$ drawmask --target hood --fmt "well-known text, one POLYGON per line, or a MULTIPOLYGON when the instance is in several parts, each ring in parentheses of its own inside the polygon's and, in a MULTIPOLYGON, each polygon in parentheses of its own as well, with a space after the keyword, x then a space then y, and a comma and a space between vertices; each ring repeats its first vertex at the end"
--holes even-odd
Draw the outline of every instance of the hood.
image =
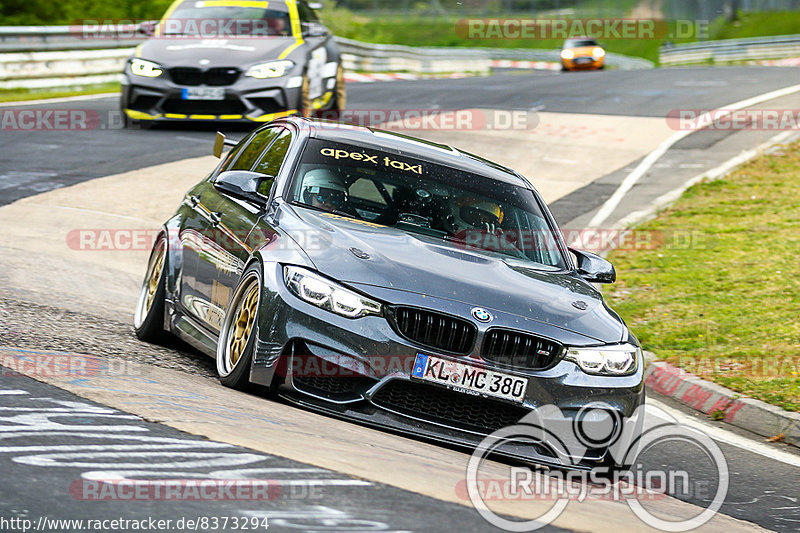
POLYGON ((173 38, 157 36, 142 43, 138 56, 143 59, 153 61, 166 68, 179 67, 198 67, 207 68, 233 66, 244 66, 278 58, 283 51, 296 42, 295 38, 279 36, 271 37, 219 39, 205 39, 182 37, 173 38), (202 65, 200 60, 205 60, 202 65))
POLYGON ((606 307, 599 292, 573 273, 536 270, 533 263, 528 264, 518 260, 461 249, 452 243, 443 243, 435 238, 408 233, 398 229, 361 222, 307 209, 284 206, 280 214, 280 226, 298 241, 318 271, 332 278, 358 287, 368 293, 370 287, 387 288, 458 301, 504 313, 508 313, 568 330, 606 343, 621 342, 628 330, 619 318, 606 307))

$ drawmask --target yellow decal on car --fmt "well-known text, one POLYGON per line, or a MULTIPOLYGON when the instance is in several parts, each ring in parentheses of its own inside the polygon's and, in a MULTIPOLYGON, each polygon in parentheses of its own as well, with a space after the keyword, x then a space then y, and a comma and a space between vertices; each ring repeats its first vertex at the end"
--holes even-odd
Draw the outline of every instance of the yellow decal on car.
POLYGON ((161 29, 166 21, 184 0, 175 0, 169 7, 156 27, 153 35, 160 35, 161 29))
POLYGON ((195 3, 195 7, 243 7, 262 8, 266 9, 268 6, 268 2, 260 0, 202 0, 195 3))
POLYGON ((345 216, 335 214, 331 213, 324 212, 322 213, 318 213, 322 216, 339 220, 347 221, 348 222, 365 226, 380 228, 386 227, 384 225, 357 219, 345 216))
POLYGON ((130 118, 134 120, 153 120, 161 117, 161 114, 151 115, 147 113, 135 110, 129 109, 125 109, 124 111, 126 115, 130 118))
POLYGON ((359 152, 349 152, 345 150, 329 148, 324 148, 320 150, 321 155, 328 157, 332 157, 335 159, 351 159, 355 161, 364 161, 408 172, 411 172, 422 175, 423 171, 422 164, 412 165, 402 161, 394 160, 387 156, 380 159, 378 154, 370 155, 359 152))
POLYGON ((259 122, 267 122, 279 118, 280 118, 298 113, 296 109, 292 109, 286 111, 274 113, 266 114, 258 116, 246 116, 247 119, 252 121, 259 122))

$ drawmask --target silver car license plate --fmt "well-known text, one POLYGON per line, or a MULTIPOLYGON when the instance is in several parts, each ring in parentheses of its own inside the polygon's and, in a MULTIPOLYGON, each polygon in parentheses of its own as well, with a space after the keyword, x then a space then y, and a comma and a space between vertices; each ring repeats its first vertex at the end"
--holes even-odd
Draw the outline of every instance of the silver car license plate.
POLYGON ((447 386, 461 392, 490 396, 522 403, 524 399, 528 383, 527 378, 519 377, 478 367, 471 365, 418 353, 416 357, 411 377, 447 386))
POLYGON ((187 100, 225 100, 225 89, 216 87, 194 87, 192 88, 186 88, 182 89, 182 99, 187 100))

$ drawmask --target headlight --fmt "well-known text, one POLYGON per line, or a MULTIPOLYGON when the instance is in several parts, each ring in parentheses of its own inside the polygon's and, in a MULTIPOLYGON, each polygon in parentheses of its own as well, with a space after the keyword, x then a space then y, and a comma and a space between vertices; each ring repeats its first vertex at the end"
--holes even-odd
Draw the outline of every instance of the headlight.
POLYGON ((619 376, 632 374, 636 371, 641 352, 639 347, 629 344, 622 344, 584 348, 569 348, 565 359, 574 362, 585 372, 590 374, 611 375, 619 376))
POLYGON ((284 279, 287 287, 290 291, 301 299, 316 306, 348 318, 357 318, 367 315, 380 315, 382 311, 381 304, 377 302, 341 286, 307 269, 291 266, 284 266, 284 279))
POLYGON ((149 61, 137 58, 133 58, 131 61, 130 68, 131 73, 138 76, 153 78, 160 76, 162 72, 161 66, 159 64, 149 61))
POLYGON ((294 62, 290 60, 280 60, 254 65, 248 69, 245 75, 251 77, 259 79, 276 78, 283 76, 294 67, 294 62))
POLYGON ((561 57, 564 59, 571 59, 575 56, 573 51, 569 49, 566 49, 561 51, 561 57))
POLYGON ((599 47, 597 47, 593 49, 593 56, 597 58, 602 58, 605 54, 605 50, 599 47))

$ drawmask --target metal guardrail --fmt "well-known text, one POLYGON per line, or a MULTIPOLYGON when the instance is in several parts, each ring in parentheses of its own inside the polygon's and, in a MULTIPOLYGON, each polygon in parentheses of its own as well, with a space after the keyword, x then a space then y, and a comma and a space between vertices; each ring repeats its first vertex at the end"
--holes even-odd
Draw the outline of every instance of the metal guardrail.
MULTIPOLYGON (((136 26, 131 24, 96 28, 77 26, 22 26, 0 27, 0 89, 59 87, 109 82, 118 80, 125 61, 133 52, 135 46, 147 38, 137 32, 136 26)), ((418 73, 457 72, 487 73, 493 60, 506 59, 514 60, 559 62, 559 50, 469 48, 463 47, 414 47, 366 43, 337 37, 345 69, 353 71, 390 72, 404 71, 418 73)), ((647 60, 609 53, 606 57, 607 65, 621 69, 652 68, 653 64, 647 60)))
POLYGON ((662 66, 703 63, 726 63, 740 61, 794 57, 800 57, 800 34, 783 36, 722 40, 667 46, 662 46, 660 50, 660 61, 662 66))
POLYGON ((144 40, 145 36, 137 33, 137 25, 129 24, 125 25, 103 26, 95 30, 88 26, 0 26, 0 52, 26 52, 60 50, 103 49, 127 47, 135 46, 144 40))
POLYGON ((342 54, 345 69, 376 72, 404 71, 418 73, 457 72, 468 72, 487 73, 490 67, 491 54, 486 49, 458 48, 411 47, 400 45, 389 45, 368 43, 336 37, 336 41, 342 54))

